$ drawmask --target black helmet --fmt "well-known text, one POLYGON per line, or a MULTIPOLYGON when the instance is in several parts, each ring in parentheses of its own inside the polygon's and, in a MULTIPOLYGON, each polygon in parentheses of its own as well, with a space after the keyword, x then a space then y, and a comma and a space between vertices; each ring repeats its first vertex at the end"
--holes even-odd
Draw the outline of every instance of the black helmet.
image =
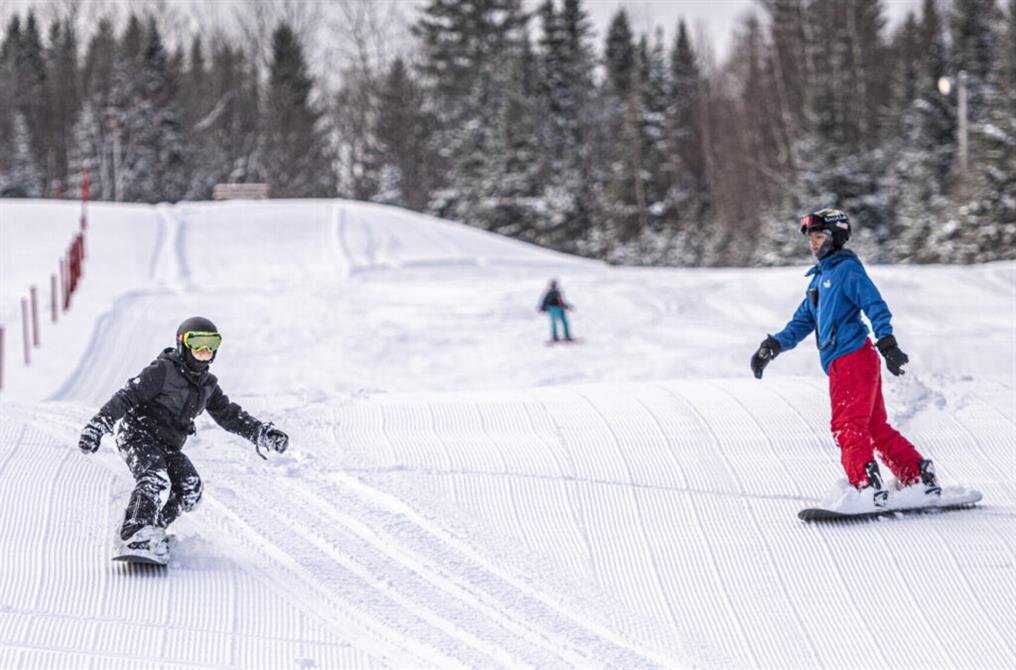
POLYGON ((842 248, 850 238, 851 228, 849 218, 843 211, 827 208, 806 215, 800 219, 800 230, 803 236, 815 231, 829 231, 833 237, 833 245, 835 249, 842 248))
MULTIPOLYGON (((200 368, 204 370, 211 361, 206 362, 198 361, 191 354, 189 349, 184 346, 183 338, 186 332, 198 332, 217 333, 218 329, 213 322, 206 318, 197 316, 184 320, 179 326, 176 333, 176 345, 177 351, 184 359, 188 366, 196 369, 200 368)), ((211 360, 214 361, 218 351, 214 352, 211 360)))

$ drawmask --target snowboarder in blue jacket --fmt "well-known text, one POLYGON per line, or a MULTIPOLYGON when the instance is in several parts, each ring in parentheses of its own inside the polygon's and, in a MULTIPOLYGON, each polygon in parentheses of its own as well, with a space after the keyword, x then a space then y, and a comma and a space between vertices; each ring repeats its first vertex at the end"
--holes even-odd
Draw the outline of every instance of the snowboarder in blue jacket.
POLYGON ((824 209, 804 216, 800 222, 800 232, 808 238, 815 264, 806 274, 810 279, 804 298, 783 330, 766 338, 752 357, 751 367, 756 378, 761 379, 765 366, 780 353, 792 349, 814 331, 822 367, 829 377, 832 411, 831 430, 841 450, 841 461, 851 484, 860 490, 871 488, 874 503, 879 506, 886 504, 889 497, 873 454, 877 453, 902 485, 922 483, 927 494, 938 495, 940 491, 931 461, 923 458, 913 445, 888 423, 881 387, 881 365, 875 348, 882 354, 891 373, 897 376, 904 374, 903 368, 909 361, 896 342, 891 324, 892 314, 855 253, 843 247, 850 237, 851 227, 848 215, 836 209, 824 209), (867 327, 861 319, 862 312, 867 316, 873 327, 876 344, 872 345, 867 327))

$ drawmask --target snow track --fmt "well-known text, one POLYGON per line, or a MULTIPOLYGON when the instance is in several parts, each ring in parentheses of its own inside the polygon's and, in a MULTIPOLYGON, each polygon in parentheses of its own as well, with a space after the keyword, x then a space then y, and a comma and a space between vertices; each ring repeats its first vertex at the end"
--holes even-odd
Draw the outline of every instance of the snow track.
MULTIPOLYGON (((913 362, 905 377, 884 380, 891 421, 935 462, 944 484, 966 483, 984 492, 984 503, 972 510, 823 525, 800 523, 795 512, 825 494, 842 472, 829 432, 828 390, 811 346, 781 355, 762 383, 748 377, 747 358, 765 332, 780 326, 800 298, 801 270, 659 271, 605 267, 392 208, 336 200, 139 207, 92 206, 85 279, 73 310, 45 334, 33 369, 14 369, 0 402, 0 668, 672 668, 1016 668, 1016 384, 1016 263, 967 268, 870 268, 896 314, 894 325, 913 362), (292 435, 290 451, 261 462, 248 444, 202 418, 186 451, 205 480, 205 500, 175 524, 174 561, 166 570, 110 562, 112 542, 132 482, 109 436, 95 456, 77 453, 77 433, 101 403, 167 345, 179 321, 190 314, 209 315, 226 335, 214 369, 225 391, 259 418, 275 421, 292 435), (561 277, 583 345, 544 348, 545 324, 532 307, 549 277, 561 277), (950 341, 984 343, 977 348, 940 346, 942 312, 953 315, 950 341)), ((26 246, 33 240, 6 222, 54 219, 54 249, 74 224, 76 209, 45 204, 3 202, 3 240, 26 246)), ((0 316, 18 313, 8 285, 37 281, 5 246, 0 316)))

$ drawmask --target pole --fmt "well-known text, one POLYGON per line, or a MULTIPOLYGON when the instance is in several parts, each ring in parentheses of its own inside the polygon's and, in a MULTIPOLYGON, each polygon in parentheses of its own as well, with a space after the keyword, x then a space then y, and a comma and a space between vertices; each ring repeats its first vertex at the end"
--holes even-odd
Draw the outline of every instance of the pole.
POLYGON ((58 319, 58 299, 57 276, 55 273, 51 275, 51 322, 56 323, 58 319))
POLYGON ((966 176, 968 168, 968 115, 967 92, 967 75, 966 71, 960 71, 958 77, 958 89, 957 94, 958 108, 959 158, 961 175, 966 176))
POLYGON ((30 348, 29 319, 28 306, 28 302, 26 298, 21 299, 23 334, 23 339, 24 361, 26 366, 31 363, 30 348))
POLYGON ((4 354, 4 336, 5 332, 3 326, 0 326, 0 390, 4 389, 3 388, 3 376, 4 354))
POLYGON ((34 347, 38 347, 40 343, 38 313, 38 297, 36 288, 34 285, 30 287, 30 293, 32 324, 32 339, 34 347))
POLYGON ((86 207, 90 197, 90 181, 88 169, 83 170, 81 193, 82 199, 82 206, 80 226, 82 231, 87 227, 87 212, 86 207))
POLYGON ((60 277, 62 292, 62 301, 63 311, 66 312, 69 307, 69 270, 67 260, 66 258, 61 258, 60 263, 60 277))

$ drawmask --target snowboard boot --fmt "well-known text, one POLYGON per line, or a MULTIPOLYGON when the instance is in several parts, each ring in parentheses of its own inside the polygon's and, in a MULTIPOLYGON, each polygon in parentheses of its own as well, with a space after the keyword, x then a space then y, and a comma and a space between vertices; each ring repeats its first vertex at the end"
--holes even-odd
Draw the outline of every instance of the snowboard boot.
POLYGON ((876 508, 885 507, 888 501, 888 492, 885 487, 878 464, 874 461, 870 461, 864 466, 868 484, 861 489, 873 488, 873 501, 876 508))
POLYGON ((920 480, 926 495, 932 495, 937 496, 941 494, 941 487, 938 483, 933 464, 931 460, 926 459, 919 462, 920 474, 920 480))
POLYGON ((159 557, 167 556, 169 551, 168 540, 164 529, 154 526, 144 526, 135 532, 123 542, 125 548, 131 551, 147 553, 159 557))

